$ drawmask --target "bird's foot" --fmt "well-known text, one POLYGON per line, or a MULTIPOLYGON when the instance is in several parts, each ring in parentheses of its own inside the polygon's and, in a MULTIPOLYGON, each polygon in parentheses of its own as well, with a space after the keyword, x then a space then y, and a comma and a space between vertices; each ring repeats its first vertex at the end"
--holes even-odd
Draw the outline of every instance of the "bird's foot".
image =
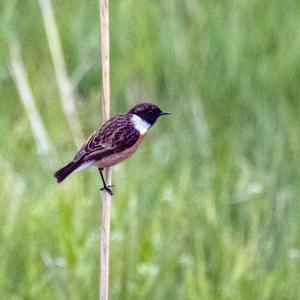
POLYGON ((111 189, 113 186, 114 185, 107 185, 109 186, 105 186, 100 189, 101 191, 105 191, 108 192, 112 197, 113 193, 111 189))

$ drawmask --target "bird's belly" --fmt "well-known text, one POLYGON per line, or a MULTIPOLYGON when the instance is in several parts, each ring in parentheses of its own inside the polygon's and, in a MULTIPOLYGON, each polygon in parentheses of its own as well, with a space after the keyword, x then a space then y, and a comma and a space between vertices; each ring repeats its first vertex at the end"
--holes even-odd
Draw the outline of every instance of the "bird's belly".
POLYGON ((104 168, 113 166, 121 162, 129 157, 136 151, 140 144, 144 136, 143 134, 133 146, 121 152, 110 155, 106 157, 104 157, 99 160, 94 162, 93 165, 97 167, 98 168, 104 168))

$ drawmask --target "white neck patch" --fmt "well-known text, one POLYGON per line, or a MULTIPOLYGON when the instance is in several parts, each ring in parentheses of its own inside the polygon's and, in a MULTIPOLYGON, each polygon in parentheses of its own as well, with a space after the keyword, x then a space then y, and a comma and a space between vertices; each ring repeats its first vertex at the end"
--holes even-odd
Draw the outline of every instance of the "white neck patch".
POLYGON ((144 135, 151 126, 150 124, 138 116, 134 114, 133 115, 131 118, 132 121, 134 125, 135 129, 137 129, 141 135, 144 135))

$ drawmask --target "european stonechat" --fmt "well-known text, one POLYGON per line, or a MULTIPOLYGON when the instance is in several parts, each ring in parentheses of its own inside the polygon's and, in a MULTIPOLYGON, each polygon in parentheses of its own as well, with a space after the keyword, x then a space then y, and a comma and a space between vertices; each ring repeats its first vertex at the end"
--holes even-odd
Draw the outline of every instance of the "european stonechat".
POLYGON ((97 167, 100 173, 103 183, 103 188, 100 190, 104 190, 113 195, 110 187, 106 185, 102 172, 104 168, 113 166, 121 162, 129 157, 137 150, 149 128, 154 125, 158 118, 169 113, 163 111, 156 105, 149 103, 143 103, 135 106, 126 114, 114 116, 109 120, 99 129, 95 131, 77 153, 72 161, 53 174, 59 183, 74 171, 83 170, 93 165, 97 167))

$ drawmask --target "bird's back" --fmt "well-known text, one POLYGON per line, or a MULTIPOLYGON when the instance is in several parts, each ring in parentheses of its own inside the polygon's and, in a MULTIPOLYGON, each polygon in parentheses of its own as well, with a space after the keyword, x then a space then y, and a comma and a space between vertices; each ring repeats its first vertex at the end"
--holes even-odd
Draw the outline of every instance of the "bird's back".
POLYGON ((131 147, 139 140, 140 136, 139 132, 133 125, 131 119, 132 115, 125 114, 127 115, 118 115, 113 117, 109 120, 99 129, 94 132, 87 141, 82 147, 76 155, 73 161, 83 161, 98 160, 106 156, 122 152, 131 147))

